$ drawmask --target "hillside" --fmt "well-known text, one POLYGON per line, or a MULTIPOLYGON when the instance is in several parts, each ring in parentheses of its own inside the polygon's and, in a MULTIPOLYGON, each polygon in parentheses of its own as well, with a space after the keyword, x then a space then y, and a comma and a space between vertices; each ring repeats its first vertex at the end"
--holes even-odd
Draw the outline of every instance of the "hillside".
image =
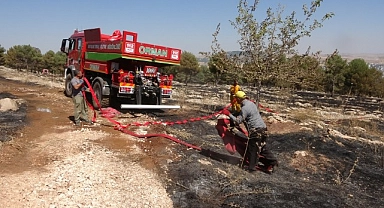
MULTIPOLYGON (((182 106, 179 110, 157 111, 119 110, 120 114, 110 118, 122 124, 145 123, 149 121, 191 121, 172 125, 132 125, 125 129, 141 135, 152 134, 167 134, 198 147, 202 150, 188 148, 180 142, 172 141, 160 136, 140 138, 125 133, 98 112, 96 124, 75 127, 71 120, 73 108, 72 100, 64 96, 62 78, 38 76, 0 67, 0 99, 8 98, 17 104, 14 110, 1 111, 0 132, 6 142, 0 142, 0 207, 7 207, 176 207, 298 207, 381 207, 384 203, 384 137, 383 115, 384 101, 373 98, 351 97, 331 97, 324 93, 312 92, 298 92, 292 93, 276 89, 269 89, 262 92, 261 107, 262 116, 268 126, 269 136, 268 144, 279 160, 279 168, 271 175, 261 172, 250 173, 239 168, 241 156, 227 152, 215 126, 219 117, 212 115, 228 103, 228 86, 209 87, 205 86, 176 84, 173 98, 164 102, 182 106)), ((255 97, 255 89, 243 87, 250 97, 255 97)))

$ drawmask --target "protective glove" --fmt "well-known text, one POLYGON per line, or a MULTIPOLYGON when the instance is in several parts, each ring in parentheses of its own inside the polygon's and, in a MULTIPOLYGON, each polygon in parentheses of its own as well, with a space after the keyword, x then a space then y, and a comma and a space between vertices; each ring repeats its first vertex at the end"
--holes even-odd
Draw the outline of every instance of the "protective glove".
POLYGON ((89 88, 84 84, 82 86, 82 91, 89 92, 90 92, 89 88))
POLYGON ((222 114, 229 116, 231 114, 228 109, 226 109, 226 108, 222 110, 222 114))

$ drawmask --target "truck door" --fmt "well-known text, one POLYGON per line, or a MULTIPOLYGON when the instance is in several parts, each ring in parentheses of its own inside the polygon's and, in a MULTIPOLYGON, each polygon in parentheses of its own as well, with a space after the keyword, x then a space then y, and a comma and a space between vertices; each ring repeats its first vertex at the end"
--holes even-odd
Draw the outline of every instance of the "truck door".
POLYGON ((75 68, 79 70, 82 69, 82 48, 83 43, 82 38, 77 38, 79 39, 72 39, 73 43, 72 44, 72 50, 69 50, 68 57, 69 65, 71 65, 75 66, 75 68))

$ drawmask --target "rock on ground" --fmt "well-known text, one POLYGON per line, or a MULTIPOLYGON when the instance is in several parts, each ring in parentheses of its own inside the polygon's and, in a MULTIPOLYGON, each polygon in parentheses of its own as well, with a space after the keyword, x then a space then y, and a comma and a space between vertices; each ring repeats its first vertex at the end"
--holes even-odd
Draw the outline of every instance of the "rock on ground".
POLYGON ((0 111, 3 112, 10 110, 13 111, 17 111, 19 109, 18 106, 17 102, 15 100, 8 98, 3 98, 5 99, 0 99, 0 111))

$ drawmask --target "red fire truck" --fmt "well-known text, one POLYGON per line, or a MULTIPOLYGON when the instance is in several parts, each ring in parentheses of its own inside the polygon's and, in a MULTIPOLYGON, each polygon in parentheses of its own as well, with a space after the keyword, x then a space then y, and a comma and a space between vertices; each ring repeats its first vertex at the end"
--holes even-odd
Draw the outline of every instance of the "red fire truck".
MULTIPOLYGON (((73 34, 68 38, 62 40, 61 51, 67 54, 67 62, 65 72, 65 93, 68 97, 72 95, 72 86, 70 82, 74 75, 74 70, 81 70, 91 84, 99 103, 105 98, 109 98, 109 104, 113 105, 119 102, 128 104, 122 104, 120 108, 151 108, 155 109, 164 108, 178 108, 178 106, 171 106, 161 105, 162 99, 171 97, 173 76, 160 73, 162 67, 176 65, 180 65, 181 50, 179 49, 144 43, 137 41, 138 36, 136 32, 124 31, 121 33, 118 29, 111 35, 102 34, 100 28, 95 28, 82 31, 75 30, 73 34)), ((92 105, 97 108, 95 99, 92 105)))

